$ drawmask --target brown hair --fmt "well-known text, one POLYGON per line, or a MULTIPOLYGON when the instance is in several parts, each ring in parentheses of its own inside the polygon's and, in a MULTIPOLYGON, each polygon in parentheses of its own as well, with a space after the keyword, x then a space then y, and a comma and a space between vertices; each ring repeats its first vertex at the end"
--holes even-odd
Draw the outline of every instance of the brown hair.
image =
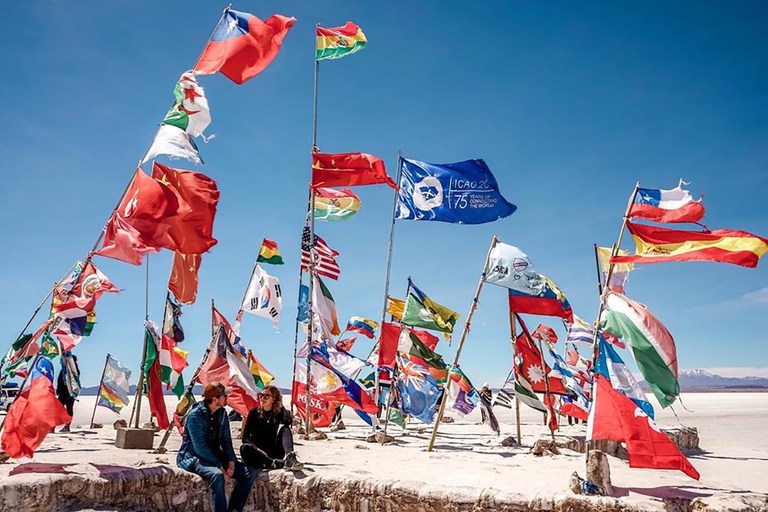
POLYGON ((282 407, 282 394, 280 390, 275 386, 269 385, 262 389, 261 393, 268 392, 273 398, 272 412, 275 414, 279 413, 282 407))

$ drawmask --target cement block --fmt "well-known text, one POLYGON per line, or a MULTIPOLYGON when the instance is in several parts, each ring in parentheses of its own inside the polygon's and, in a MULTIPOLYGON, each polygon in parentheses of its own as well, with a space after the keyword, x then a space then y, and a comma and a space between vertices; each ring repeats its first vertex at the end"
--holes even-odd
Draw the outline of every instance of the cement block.
POLYGON ((147 449, 151 450, 153 448, 154 430, 149 429, 131 428, 118 428, 115 441, 115 446, 124 449, 147 449))

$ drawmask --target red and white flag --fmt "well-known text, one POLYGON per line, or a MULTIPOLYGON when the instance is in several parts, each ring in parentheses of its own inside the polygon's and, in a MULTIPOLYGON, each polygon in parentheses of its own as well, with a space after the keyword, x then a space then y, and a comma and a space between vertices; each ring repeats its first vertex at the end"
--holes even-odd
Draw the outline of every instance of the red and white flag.
POLYGON ((626 444, 630 467, 638 468, 669 469, 679 470, 699 481, 700 475, 676 446, 651 418, 631 400, 614 388, 603 375, 595 374, 593 402, 588 421, 587 440, 615 440, 626 444))
POLYGON ((340 268, 336 260, 339 253, 329 247, 325 241, 320 237, 315 234, 314 243, 311 243, 311 235, 309 227, 305 227, 303 232, 301 246, 301 268, 308 271, 308 268, 313 262, 316 273, 322 276, 337 280, 340 274, 340 268))

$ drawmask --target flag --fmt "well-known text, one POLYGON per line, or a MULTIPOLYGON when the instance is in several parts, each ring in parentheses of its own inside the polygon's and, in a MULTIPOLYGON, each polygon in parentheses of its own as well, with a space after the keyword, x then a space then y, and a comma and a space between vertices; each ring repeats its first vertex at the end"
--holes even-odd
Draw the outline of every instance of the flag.
POLYGON ((46 358, 38 357, 31 372, 29 380, 9 408, 5 419, 1 442, 2 450, 13 458, 27 457, 32 458, 35 451, 54 427, 70 423, 72 418, 55 396, 53 382, 54 372, 52 363, 46 358))
POLYGON ((308 310, 309 286, 301 284, 299 290, 299 294, 297 318, 297 322, 301 323, 304 322, 308 322, 308 310))
POLYGON ((312 292, 313 313, 317 316, 323 328, 328 334, 335 335, 339 335, 341 331, 338 324, 338 311, 332 295, 319 276, 314 276, 315 281, 312 292))
POLYGON ((336 348, 343 351, 348 352, 350 351, 356 341, 357 337, 354 336, 350 338, 339 339, 336 344, 336 348))
POLYGON ((378 328, 379 324, 373 320, 372 320, 357 316, 354 316, 349 319, 346 329, 348 331, 356 332, 362 334, 372 340, 375 336, 375 332, 378 328))
POLYGON ((396 299, 391 297, 387 297, 387 312, 395 318, 399 320, 402 320, 405 311, 405 307, 406 301, 404 300, 396 299))
MULTIPOLYGON (((40 351, 41 355, 48 358, 50 360, 52 360, 60 354, 58 343, 46 332, 43 337, 41 344, 40 351)), ((0 362, 0 366, 2 366, 2 362, 0 362)))
POLYGON ((699 201, 694 200, 689 191, 681 188, 684 183, 681 179, 679 185, 672 190, 659 189, 638 188, 636 196, 628 214, 629 218, 640 218, 662 223, 681 223, 685 222, 698 223, 704 216, 705 210, 700 197, 699 201))
POLYGON ((570 416, 584 421, 588 421, 589 407, 589 402, 585 402, 582 397, 572 398, 563 396, 561 399, 560 413, 564 415, 570 416))
POLYGON ((163 120, 162 124, 175 126, 183 130, 192 137, 203 136, 204 131, 211 121, 211 117, 207 99, 204 90, 198 85, 195 72, 191 70, 182 74, 174 89, 175 101, 163 120))
MULTIPOLYGON (((502 388, 498 392, 494 397, 492 401, 492 407, 499 406, 511 409, 513 404, 514 395, 508 391, 502 388)), ((512 376, 512 382, 514 385, 514 379, 512 376)))
POLYGON ((111 258, 138 266, 142 263, 144 255, 148 253, 155 253, 159 252, 160 248, 153 245, 147 241, 142 239, 141 233, 127 222, 116 210, 110 218, 105 229, 104 241, 101 249, 94 253, 98 255, 111 258))
POLYGON ((573 316, 573 322, 569 324, 565 344, 569 343, 578 346, 592 347, 593 345, 595 333, 593 327, 575 314, 573 316))
POLYGON ((241 84, 260 73, 271 63, 278 53, 284 38, 296 20, 282 15, 274 15, 264 21, 251 14, 237 11, 227 8, 193 69, 202 74, 212 74, 218 71, 237 84, 241 84))
POLYGON ((397 351, 421 365, 428 367, 433 377, 438 381, 444 380, 447 375, 447 366, 440 355, 430 350, 409 328, 405 328, 400 331, 398 340, 397 351))
POLYGON ((595 372, 605 377, 609 381, 613 388, 617 390, 629 398, 651 418, 654 419, 654 411, 645 394, 642 390, 631 372, 617 352, 607 343, 603 339, 598 339, 598 357, 595 366, 595 372))
POLYGON ((179 303, 190 305, 195 303, 198 287, 198 272, 200 267, 202 255, 198 254, 185 254, 175 251, 174 256, 171 275, 169 281, 168 288, 179 303))
POLYGON ((314 204, 314 217, 316 221, 346 221, 351 219, 359 210, 361 202, 358 196, 353 193, 350 189, 343 189, 339 190, 331 188, 315 187, 314 192, 315 197, 314 204))
POLYGON ((184 340, 184 333, 179 320, 181 313, 181 306, 174 303, 168 296, 166 303, 161 341, 159 351, 160 371, 160 380, 179 398, 184 394, 185 388, 182 370, 188 366, 187 357, 189 353, 176 345, 184 340))
POLYGON ((744 231, 728 230, 703 231, 699 232, 669 229, 627 222, 627 226, 634 239, 636 246, 636 254, 629 256, 616 256, 611 259, 611 263, 657 263, 669 261, 711 261, 729 263, 752 268, 756 267, 759 259, 768 252, 768 239, 757 236, 744 231))
POLYGON ((82 269, 78 277, 72 285, 72 295, 82 299, 92 299, 95 301, 99 299, 103 293, 119 293, 120 290, 89 260, 82 269))
POLYGON ((30 334, 26 334, 19 337, 13 344, 0 362, 0 367, 2 367, 2 376, 7 376, 12 377, 19 376, 26 370, 28 361, 32 359, 38 353, 39 349, 36 336, 30 334))
MULTIPOLYGON (((491 401, 486 395, 480 394, 479 397, 479 403, 481 410, 485 411, 485 415, 482 417, 483 423, 487 423, 493 432, 494 431, 497 435, 501 433, 500 432, 500 426, 498 421, 494 414, 492 409, 492 405, 491 401)), ((554 417, 554 414, 551 416, 554 417)))
POLYGON ((370 366, 368 362, 351 354, 346 351, 331 344, 319 343, 314 349, 322 359, 324 363, 326 362, 336 371, 353 380, 366 366, 370 366))
POLYGON ((461 315, 433 301, 417 288, 409 279, 409 292, 406 303, 404 315, 401 322, 411 326, 444 332, 452 333, 456 322, 461 315))
POLYGON ((596 375, 593 404, 588 419, 587 440, 613 440, 625 443, 631 468, 676 469, 697 480, 701 477, 696 470, 668 437, 661 430, 652 419, 633 402, 611 386, 602 375, 596 375))
POLYGON ((461 369, 457 367, 450 367, 450 378, 446 384, 446 395, 448 398, 450 407, 462 416, 470 413, 478 404, 479 396, 471 382, 461 369))
POLYGON ((375 415, 378 409, 375 403, 362 388, 362 387, 335 367, 324 356, 323 352, 313 347, 312 352, 312 376, 315 383, 315 389, 318 395, 323 397, 330 401, 347 405, 354 409, 358 409, 375 415))
POLYGON ((523 375, 526 380, 531 384, 531 390, 542 393, 546 392, 545 378, 549 380, 549 393, 567 395, 568 393, 559 377, 552 375, 552 371, 543 359, 543 355, 534 344, 527 333, 527 329, 518 314, 516 315, 523 328, 523 332, 518 335, 515 342, 515 357, 518 362, 515 366, 515 374, 519 381, 519 375, 523 375))
POLYGON ((176 159, 183 158, 191 161, 196 164, 203 164, 204 162, 200 156, 196 145, 188 133, 181 128, 168 124, 161 124, 156 134, 150 147, 141 162, 143 164, 154 159, 160 155, 165 155, 172 159, 176 159))
POLYGON ((147 348, 146 356, 143 362, 143 366, 148 392, 147 394, 151 412, 157 419, 158 427, 162 430, 167 429, 170 425, 168 417, 163 394, 161 361, 158 353, 162 351, 161 342, 161 338, 158 333, 158 326, 150 320, 145 320, 145 344, 147 348))
POLYGON ((117 413, 130 402, 129 397, 129 383, 131 375, 131 371, 123 367, 121 363, 110 355, 107 355, 107 362, 102 381, 99 396, 96 404, 105 407, 117 413))
POLYGON ((398 363, 400 370, 400 374, 397 384, 402 403, 402 411, 425 423, 432 423, 436 409, 441 393, 434 378, 429 373, 428 369, 411 361, 401 358, 398 363))
POLYGON ((210 353, 202 367, 197 380, 203 385, 216 381, 233 388, 233 392, 228 395, 228 405, 246 418, 249 411, 258 405, 258 393, 250 367, 234 350, 225 329, 219 324, 216 337, 213 341, 210 353))
POLYGON ((553 328, 540 323, 532 334, 532 337, 543 342, 547 344, 556 344, 558 338, 556 333, 553 328))
MULTIPOLYGON (((310 387, 311 393, 310 397, 309 414, 310 420, 315 427, 327 427, 332 423, 336 410, 335 403, 316 392, 317 385, 317 378, 313 377, 310 381, 310 387)), ((295 360, 294 379, 292 389, 292 402, 296 407, 298 414, 302 417, 306 418, 306 407, 307 389, 306 385, 307 374, 306 367, 295 360)), ((318 375, 325 375, 330 371, 321 369, 318 375)), ((316 373, 315 368, 319 364, 313 364, 313 375, 316 373)), ((333 380, 333 376, 329 379, 333 380)))
POLYGON ((154 161, 153 166, 152 177, 171 191, 176 197, 178 206, 174 214, 163 219, 163 224, 168 226, 168 234, 174 245, 172 249, 185 254, 202 254, 217 244, 217 240, 212 236, 214 219, 220 194, 215 181, 203 174, 191 171, 170 168, 154 161))
MULTIPOLYGON (((634 264, 630 263, 623 264, 615 264, 611 276, 610 284, 608 282, 608 288, 617 293, 624 293, 624 288, 629 279, 629 274, 634 268, 634 264)), ((598 247, 597 250, 604 280, 606 280, 609 272, 612 248, 598 247)), ((617 256, 629 256, 628 252, 620 248, 617 252, 617 256)))
POLYGON ((80 372, 75 360, 71 352, 62 352, 60 357, 61 371, 65 384, 70 395, 75 399, 80 393, 81 389, 80 372))
POLYGON ((316 60, 333 59, 337 59, 355 53, 364 48, 367 42, 366 37, 360 28, 353 23, 348 21, 343 27, 325 28, 318 26, 316 29, 316 60))
POLYGON ((240 310, 259 316, 270 319, 276 329, 279 323, 282 306, 282 297, 280 284, 278 278, 271 276, 256 263, 241 306, 240 310))
POLYGON ((533 391, 528 381, 523 377, 519 376, 514 380, 515 396, 520 402, 527 405, 533 409, 546 414, 549 410, 533 391))
POLYGON ((486 282, 508 288, 510 310, 519 313, 524 313, 547 316, 557 316, 571 322, 573 318, 572 308, 564 295, 552 281, 535 270, 527 254, 516 247, 498 241, 490 252, 488 271, 485 278, 486 282))
POLYGON ((311 241, 311 232, 309 227, 305 226, 302 234, 301 251, 301 268, 309 272, 310 265, 314 265, 315 271, 318 275, 332 279, 337 280, 340 274, 340 268, 336 260, 339 253, 329 247, 325 241, 320 237, 315 235, 313 244, 311 241))
POLYGON ((257 263, 263 263, 275 265, 280 265, 285 264, 278 249, 277 243, 271 240, 264 238, 257 259, 257 263))
POLYGON ((274 376, 261 364, 255 356, 252 351, 249 350, 248 357, 250 364, 250 370, 256 387, 263 389, 271 384, 270 383, 274 380, 274 376))
POLYGON ((397 190, 397 185, 386 173, 384 161, 372 155, 363 153, 352 153, 334 154, 312 153, 312 187, 363 186, 361 185, 385 184, 397 190))
POLYGON ((433 164, 402 158, 401 163, 401 174, 398 194, 397 219, 436 221, 465 224, 477 224, 495 221, 508 216, 515 212, 517 207, 506 200, 501 194, 495 178, 486 164, 482 159, 470 160, 447 164, 433 164))
POLYGON ((680 392, 678 377, 678 368, 675 343, 672 336, 663 324, 642 305, 620 294, 609 293, 605 301, 605 306, 601 318, 601 329, 620 338, 629 345, 638 367, 662 407, 667 407, 673 403, 680 392))

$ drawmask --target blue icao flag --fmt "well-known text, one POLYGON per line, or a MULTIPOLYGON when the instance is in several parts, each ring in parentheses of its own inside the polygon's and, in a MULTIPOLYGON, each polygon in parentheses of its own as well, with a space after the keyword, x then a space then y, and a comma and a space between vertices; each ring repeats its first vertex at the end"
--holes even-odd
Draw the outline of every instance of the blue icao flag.
POLYGON ((398 196, 398 219, 437 221, 465 224, 478 224, 490 222, 506 217, 514 213, 517 207, 509 202, 501 195, 495 178, 484 161, 480 159, 446 164, 433 164, 403 158, 398 196))

